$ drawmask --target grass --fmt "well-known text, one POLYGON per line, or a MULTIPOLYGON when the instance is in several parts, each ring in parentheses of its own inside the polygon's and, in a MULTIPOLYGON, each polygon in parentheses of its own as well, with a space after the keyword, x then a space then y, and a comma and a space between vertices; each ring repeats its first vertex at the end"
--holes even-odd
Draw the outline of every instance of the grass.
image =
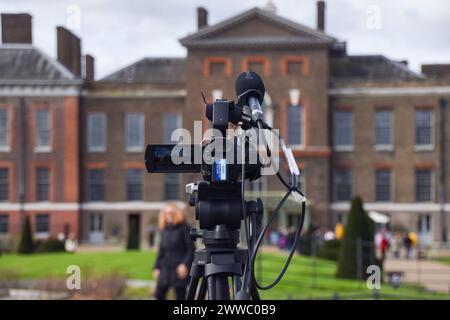
MULTIPOLYGON (((117 272, 125 275, 131 279, 151 280, 151 271, 155 257, 155 252, 143 252, 133 251, 131 252, 95 252, 71 254, 67 253, 37 254, 27 256, 11 254, 0 255, 0 279, 9 277, 13 273, 22 279, 39 279, 51 277, 65 277, 67 266, 72 265, 80 266, 82 273, 88 271, 92 274, 103 274, 117 272)), ((315 261, 308 257, 301 257, 295 256, 283 280, 271 290, 261 292, 261 297, 265 299, 331 299, 336 292, 342 298, 366 299, 371 298, 372 291, 367 288, 364 282, 354 280, 338 279, 334 276, 336 271, 336 262, 319 259, 315 261)), ((417 286, 404 284, 401 288, 395 289, 387 284, 382 284, 381 292, 382 298, 395 299, 431 299, 448 298, 448 295, 427 292, 417 286)), ((265 253, 258 259, 255 267, 257 278, 266 285, 273 280, 281 269, 286 257, 285 255, 270 253, 265 253)))
POLYGON ((437 261, 445 264, 450 265, 450 257, 447 257, 443 258, 437 259, 437 261))

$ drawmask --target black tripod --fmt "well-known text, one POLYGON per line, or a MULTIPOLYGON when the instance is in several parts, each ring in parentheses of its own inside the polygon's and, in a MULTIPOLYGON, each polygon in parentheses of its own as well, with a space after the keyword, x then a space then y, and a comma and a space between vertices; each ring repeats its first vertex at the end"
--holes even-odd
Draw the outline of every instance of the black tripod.
MULTIPOLYGON (((218 223, 204 230, 200 233, 195 229, 191 229, 191 236, 194 240, 201 237, 206 248, 196 250, 190 273, 191 277, 187 295, 187 300, 200 299, 205 299, 208 292, 208 300, 246 300, 250 299, 259 300, 259 295, 256 287, 251 279, 242 278, 248 259, 248 249, 238 248, 239 238, 240 233, 239 229, 242 218, 242 213, 240 201, 239 184, 219 187, 211 187, 208 183, 200 182, 197 191, 196 215, 199 219, 201 228, 205 226, 201 221, 208 221, 211 213, 218 223), (230 294, 230 279, 233 295, 230 294), (202 198, 207 194, 209 199, 202 198), (197 285, 201 282, 199 290, 197 285)), ((248 245, 251 253, 260 228, 263 210, 262 201, 258 199, 257 201, 246 201, 245 209, 247 216, 250 220, 249 241, 248 245)), ((251 277, 251 273, 248 269, 245 277, 251 277)))

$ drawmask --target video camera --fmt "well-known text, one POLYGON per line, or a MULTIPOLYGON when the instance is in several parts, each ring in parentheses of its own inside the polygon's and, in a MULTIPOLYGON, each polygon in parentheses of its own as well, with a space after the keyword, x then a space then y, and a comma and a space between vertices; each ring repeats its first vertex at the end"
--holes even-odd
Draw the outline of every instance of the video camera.
MULTIPOLYGON (((246 201, 244 197, 245 181, 253 181, 259 178, 264 166, 259 153, 258 142, 261 138, 259 134, 265 129, 272 130, 263 120, 262 106, 265 93, 264 83, 258 74, 249 71, 241 73, 236 81, 237 102, 226 100, 217 100, 212 103, 205 102, 205 115, 212 123, 212 133, 207 143, 198 145, 178 144, 163 145, 159 144, 146 146, 145 161, 147 171, 153 173, 188 173, 197 172, 202 173, 204 181, 186 184, 186 191, 189 195, 189 205, 194 207, 200 230, 191 229, 191 239, 202 238, 205 248, 196 250, 193 264, 190 273, 191 277, 187 299, 203 299, 208 291, 208 299, 231 299, 228 280, 231 276, 234 299, 259 299, 257 288, 268 289, 258 284, 254 276, 254 263, 257 252, 268 226, 291 193, 302 201, 302 215, 294 243, 294 247, 289 256, 285 266, 279 276, 270 287, 276 284, 282 277, 293 254, 304 221, 305 207, 303 196, 297 187, 298 168, 290 150, 284 144, 278 135, 284 153, 287 158, 292 177, 292 184, 287 183, 278 171, 276 174, 288 191, 270 217, 266 226, 261 230, 262 215, 264 210, 261 199, 246 201), (242 221, 245 228, 245 234, 248 248, 238 248, 242 221), (230 122, 242 129, 239 135, 230 136, 228 130, 230 122), (197 295, 197 288, 200 278, 202 282, 197 295), (258 130, 248 130, 254 128, 258 130)), ((268 145, 264 143, 269 159, 271 153, 268 145)))

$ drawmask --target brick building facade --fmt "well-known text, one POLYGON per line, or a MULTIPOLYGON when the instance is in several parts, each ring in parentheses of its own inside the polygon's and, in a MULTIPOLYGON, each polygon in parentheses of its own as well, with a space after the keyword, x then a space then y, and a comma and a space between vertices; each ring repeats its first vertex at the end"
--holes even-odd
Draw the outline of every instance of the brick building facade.
MULTIPOLYGON (((325 33, 325 5, 319 0, 316 30, 278 16, 273 10, 254 8, 212 26, 208 26, 208 12, 203 8, 197 9, 198 30, 179 41, 187 50, 187 58, 145 58, 98 81, 93 81, 93 58, 88 54, 82 63, 79 39, 64 28, 58 28, 58 61, 49 59, 31 43, 31 17, 9 15, 26 22, 13 24, 29 26, 29 34, 14 31, 0 48, 1 63, 0 110, 7 113, 6 129, 1 127, 0 142, 9 141, 0 153, 0 175, 5 171, 8 195, 0 205, 0 233, 17 234, 20 215, 28 213, 46 223, 49 235, 70 230, 82 241, 98 243, 124 240, 131 228, 138 228, 142 241, 146 239, 148 226, 155 223, 158 212, 167 200, 185 202, 184 183, 201 178, 195 175, 145 174, 142 154, 146 144, 170 142, 170 133, 177 128, 193 129, 193 121, 205 119, 200 92, 205 92, 209 100, 235 97, 234 80, 240 72, 250 69, 262 75, 266 83, 265 117, 280 132, 291 147, 303 173, 303 186, 310 201, 308 208, 309 221, 325 230, 344 219, 352 196, 360 195, 368 209, 391 215, 391 225, 418 232, 423 244, 441 240, 442 225, 450 225, 444 214, 450 210, 450 190, 446 186, 450 173, 450 161, 446 153, 450 138, 450 130, 444 130, 450 119, 444 103, 450 98, 450 73, 447 65, 425 65, 420 73, 411 72, 406 62, 392 60, 380 55, 354 56, 346 54, 346 43, 325 33), (34 120, 42 116, 49 124, 47 152, 39 152, 33 142, 40 133, 34 120), (39 181, 48 181, 49 191, 46 200, 37 199, 39 181), (39 57, 26 57, 25 52, 39 56, 41 69, 26 68, 39 57), (17 63, 5 62, 6 56, 17 63), (21 65, 23 69, 15 70, 12 66, 21 65), (20 135, 29 132, 26 139, 20 135)), ((275 193, 281 186, 271 176, 251 186, 263 194, 275 193)), ((297 214, 286 209, 277 222, 279 226, 294 225, 297 214)), ((4 23, 2 32, 8 33, 8 24, 4 23)))

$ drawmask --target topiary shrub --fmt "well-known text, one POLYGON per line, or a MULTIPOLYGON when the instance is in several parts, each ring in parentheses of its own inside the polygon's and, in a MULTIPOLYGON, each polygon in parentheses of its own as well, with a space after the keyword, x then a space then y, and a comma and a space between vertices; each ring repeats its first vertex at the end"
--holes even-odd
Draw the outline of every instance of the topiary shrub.
POLYGON ((43 241, 36 246, 36 252, 42 253, 47 252, 64 252, 65 250, 65 244, 64 242, 57 239, 50 238, 43 241))
POLYGON ((28 216, 25 216, 22 222, 21 235, 19 244, 18 249, 18 253, 23 254, 29 254, 33 252, 34 246, 31 230, 31 228, 30 221, 28 216))
POLYGON ((131 225, 130 226, 130 230, 128 236, 127 243, 127 247, 126 245, 127 250, 139 250, 140 246, 139 232, 138 229, 137 223, 134 221, 130 221, 131 225))
POLYGON ((374 238, 374 224, 367 214, 364 210, 362 201, 358 196, 352 200, 350 213, 349 213, 342 243, 339 254, 338 267, 337 276, 343 278, 351 278, 356 279, 360 276, 364 279, 368 276, 366 272, 368 266, 376 263, 375 257, 374 238), (359 266, 362 270, 357 270, 359 266))
POLYGON ((338 261, 341 244, 341 240, 334 239, 332 240, 324 241, 320 247, 317 253, 317 257, 330 260, 337 261, 338 261))

